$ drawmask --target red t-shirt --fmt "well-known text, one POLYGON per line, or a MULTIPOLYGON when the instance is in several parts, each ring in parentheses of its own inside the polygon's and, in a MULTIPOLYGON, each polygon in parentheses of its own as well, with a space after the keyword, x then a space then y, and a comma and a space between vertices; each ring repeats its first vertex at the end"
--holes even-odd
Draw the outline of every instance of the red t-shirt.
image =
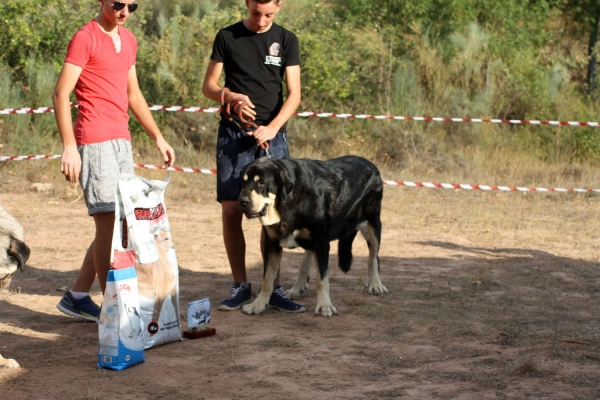
POLYGON ((75 87, 75 94, 80 107, 74 127, 75 138, 78 145, 97 143, 120 138, 130 140, 128 106, 128 73, 130 69, 136 63, 137 42, 133 34, 123 26, 118 27, 121 43, 121 51, 117 53, 111 37, 103 32, 96 21, 92 20, 74 35, 69 44, 65 62, 81 67, 83 70, 75 87))

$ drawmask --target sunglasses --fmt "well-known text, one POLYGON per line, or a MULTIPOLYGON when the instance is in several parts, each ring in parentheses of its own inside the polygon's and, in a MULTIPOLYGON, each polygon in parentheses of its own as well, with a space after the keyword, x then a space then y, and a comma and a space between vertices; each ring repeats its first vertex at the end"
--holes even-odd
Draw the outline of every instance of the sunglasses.
POLYGON ((129 13, 133 13, 138 7, 138 4, 134 3, 128 4, 121 2, 114 2, 112 5, 113 10, 116 11, 120 11, 124 9, 126 5, 127 6, 129 13))

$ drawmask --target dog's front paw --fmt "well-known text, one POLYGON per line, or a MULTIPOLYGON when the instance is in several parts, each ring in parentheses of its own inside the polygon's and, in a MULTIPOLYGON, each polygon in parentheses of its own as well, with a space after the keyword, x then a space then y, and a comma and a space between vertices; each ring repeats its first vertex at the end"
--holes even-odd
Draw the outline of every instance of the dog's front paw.
POLYGON ((248 304, 242 306, 242 312, 249 315, 254 315, 262 313, 266 308, 268 303, 261 301, 257 298, 252 303, 248 304))
POLYGON ((317 306, 315 312, 315 316, 320 315, 326 318, 330 318, 334 315, 338 315, 337 309, 331 304, 324 304, 326 305, 317 304, 317 306))
MULTIPOLYGON (((0 361, 0 368, 4 367, 5 368, 20 368, 20 366, 16 360, 12 359, 3 359, 1 360, 0 361)), ((0 357, 1 359, 1 355, 0 357)))
POLYGON ((382 284, 380 280, 377 281, 379 282, 375 282, 371 280, 367 280, 365 283, 365 289, 369 295, 380 295, 387 294, 388 292, 387 288, 382 284))

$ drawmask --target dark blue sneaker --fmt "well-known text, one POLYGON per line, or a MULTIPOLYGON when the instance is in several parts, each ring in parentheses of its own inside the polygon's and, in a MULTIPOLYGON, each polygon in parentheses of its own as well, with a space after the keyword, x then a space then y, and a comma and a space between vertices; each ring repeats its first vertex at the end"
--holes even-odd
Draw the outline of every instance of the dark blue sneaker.
POLYGON ((281 286, 277 284, 274 289, 269 301, 269 306, 279 309, 280 311, 292 313, 300 313, 306 311, 305 307, 299 304, 295 303, 286 297, 284 292, 281 286))
POLYGON ((250 302, 252 293, 251 290, 251 284, 246 282, 241 283, 234 283, 234 284, 231 290, 231 295, 225 300, 220 303, 217 309, 220 310, 227 310, 227 311, 240 309, 242 305, 246 304, 250 302))
POLYGON ((100 307, 94 303, 89 295, 79 300, 73 298, 70 291, 66 291, 57 306, 58 309, 64 313, 71 316, 91 321, 97 321, 100 314, 100 307))

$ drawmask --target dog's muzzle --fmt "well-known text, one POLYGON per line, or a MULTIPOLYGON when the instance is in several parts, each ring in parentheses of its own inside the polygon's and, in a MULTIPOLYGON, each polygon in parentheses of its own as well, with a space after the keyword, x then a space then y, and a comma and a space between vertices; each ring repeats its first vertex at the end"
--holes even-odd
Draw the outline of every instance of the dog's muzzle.
POLYGON ((238 202, 240 209, 248 219, 254 218, 263 217, 267 214, 269 205, 274 203, 270 198, 263 198, 261 202, 265 206, 259 210, 261 211, 256 212, 256 199, 253 200, 247 191, 243 191, 238 198, 238 202))
POLYGON ((261 211, 257 213, 253 213, 250 211, 244 210, 242 207, 242 211, 247 218, 249 219, 261 217, 265 216, 267 213, 267 211, 268 205, 265 205, 261 211))

